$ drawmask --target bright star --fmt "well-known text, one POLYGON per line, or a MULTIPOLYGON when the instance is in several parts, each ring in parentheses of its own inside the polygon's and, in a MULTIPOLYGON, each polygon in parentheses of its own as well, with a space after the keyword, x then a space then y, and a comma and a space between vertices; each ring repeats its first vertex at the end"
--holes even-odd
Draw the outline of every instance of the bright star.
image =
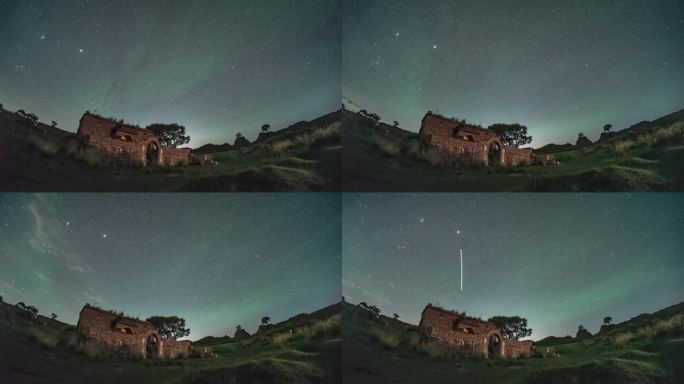
POLYGON ((107 234, 103 234, 102 237, 105 238, 107 237, 107 234))
POLYGON ((84 53, 84 49, 79 49, 79 53, 84 53))
POLYGON ((433 44, 433 49, 437 49, 438 47, 439 46, 435 44, 434 46, 433 44))
POLYGON ((400 35, 400 32, 395 32, 394 36, 397 37, 401 36, 400 35))
POLYGON ((46 36, 45 35, 41 35, 40 38, 40 40, 45 40, 46 36))

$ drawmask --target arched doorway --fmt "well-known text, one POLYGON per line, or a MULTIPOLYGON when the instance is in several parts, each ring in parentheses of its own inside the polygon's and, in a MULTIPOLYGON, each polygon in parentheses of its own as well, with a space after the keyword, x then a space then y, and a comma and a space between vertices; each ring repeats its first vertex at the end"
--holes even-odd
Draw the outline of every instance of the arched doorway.
POLYGON ((488 165, 492 165, 501 164, 501 153, 502 149, 500 144, 497 140, 493 141, 489 144, 488 153, 488 165))
POLYGON ((502 344, 501 346, 502 341, 500 337, 497 333, 493 333, 488 336, 488 346, 487 355, 489 358, 496 357, 501 357, 501 350, 502 344))
POLYGON ((152 141, 153 142, 148 143, 146 147, 146 165, 150 166, 154 166, 158 165, 159 150, 159 146, 156 142, 152 141))
POLYGON ((145 356, 147 359, 159 357, 159 341, 158 337, 154 334, 149 334, 146 339, 145 356))

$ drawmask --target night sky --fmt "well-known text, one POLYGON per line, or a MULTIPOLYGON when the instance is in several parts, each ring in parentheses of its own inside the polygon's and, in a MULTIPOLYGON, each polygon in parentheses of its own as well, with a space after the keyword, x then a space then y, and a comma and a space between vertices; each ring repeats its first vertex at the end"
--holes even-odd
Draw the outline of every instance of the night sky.
POLYGON ((620 322, 642 313, 656 311, 684 300, 684 195, 677 194, 345 194, 343 201, 343 295, 352 303, 365 301, 391 316, 395 311, 403 321, 418 324, 422 309, 430 302, 485 318, 495 315, 519 315, 528 319, 535 340, 551 335, 574 335, 580 323, 593 332, 597 331, 606 315, 620 322), (460 288, 459 248, 463 250, 464 262, 463 292, 460 288))
POLYGON ((55 312, 60 320, 75 324, 80 310, 86 302, 144 318, 153 315, 177 315, 185 318, 193 340, 209 335, 220 336, 233 333, 238 324, 251 332, 255 331, 262 317, 268 315, 276 323, 303 312, 310 312, 339 301, 341 268, 340 221, 340 197, 333 194, 120 194, 0 194, 0 293, 6 302, 15 303, 19 301, 34 305, 45 315, 55 312))
POLYGON ((145 125, 156 122, 184 124, 192 138, 191 146, 232 141, 238 131, 253 140, 264 123, 279 129, 301 120, 309 120, 338 109, 340 104, 341 29, 339 0, 307 0, 287 1, 273 0, 241 1, 207 0, 203 1, 73 0, 68 1, 0 0, 0 102, 9 110, 23 109, 35 113, 45 122, 57 121, 62 128, 75 132, 80 117, 87 110, 145 125))
POLYGON ((387 122, 399 121, 404 129, 418 131, 423 115, 430 110, 488 126, 493 123, 519 123, 527 125, 534 139, 532 146, 540 146, 552 142, 575 142, 579 131, 596 140, 605 123, 621 129, 643 120, 651 120, 684 108, 684 2, 680 0, 625 0, 532 1, 394 0, 344 0, 343 97, 350 109, 364 108, 377 113, 387 122))

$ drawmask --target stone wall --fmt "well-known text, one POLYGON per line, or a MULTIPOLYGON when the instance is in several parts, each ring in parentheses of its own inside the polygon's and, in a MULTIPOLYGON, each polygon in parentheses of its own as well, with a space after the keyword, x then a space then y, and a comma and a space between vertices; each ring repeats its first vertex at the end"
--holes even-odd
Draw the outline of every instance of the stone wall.
POLYGON ((87 305, 81 311, 77 325, 77 329, 87 337, 89 344, 103 350, 109 350, 142 357, 148 357, 148 341, 152 338, 157 341, 156 346, 150 349, 153 357, 163 357, 172 358, 189 356, 192 344, 188 341, 176 341, 162 339, 152 324, 147 322, 127 317, 87 305))
POLYGON ((533 341, 527 341, 507 340, 505 349, 505 353, 506 357, 510 358, 514 358, 531 357, 533 350, 533 341))
POLYGON ((162 147, 162 164, 165 166, 173 166, 186 165, 190 162, 191 156, 191 150, 186 148, 181 149, 171 148, 162 147))
POLYGON ((498 331, 493 323, 469 317, 428 304, 422 314, 419 326, 427 331, 430 338, 435 341, 444 344, 475 354, 489 357, 490 339, 498 338, 499 342, 498 349, 492 345, 495 355, 508 358, 517 358, 531 356, 534 344, 530 341, 518 341, 505 339, 498 331))
POLYGON ((493 131, 428 112, 423 119, 419 133, 429 144, 444 151, 450 156, 462 161, 490 165, 498 164, 508 166, 529 165, 533 163, 534 157, 532 148, 513 148, 504 145, 493 131), (498 158, 490 160, 490 148, 499 147, 498 158))
POLYGON ((505 165, 510 166, 529 165, 533 163, 534 159, 534 154, 533 149, 529 148, 521 148, 505 147, 504 154, 504 161, 505 165))
POLYGON ((92 114, 86 113, 81 119, 77 134, 88 150, 95 151, 117 162, 135 164, 146 166, 153 165, 172 166, 185 165, 189 163, 191 158, 191 149, 179 149, 163 147, 152 132, 144 129, 127 125, 92 114), (156 154, 152 153, 148 156, 149 148, 156 148, 156 154))

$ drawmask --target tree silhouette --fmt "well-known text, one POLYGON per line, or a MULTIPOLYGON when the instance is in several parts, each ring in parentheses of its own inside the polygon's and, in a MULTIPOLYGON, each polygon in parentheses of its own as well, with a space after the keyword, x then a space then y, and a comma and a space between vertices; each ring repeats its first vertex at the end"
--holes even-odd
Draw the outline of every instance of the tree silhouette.
POLYGON ((57 126, 57 122, 53 120, 52 122, 51 120, 51 125, 52 127, 56 127, 57 126))
POLYGON ((147 319, 146 320, 154 325, 158 333, 165 339, 174 340, 190 335, 190 329, 185 328, 185 319, 175 316, 154 316, 147 319))
POLYGON ((236 139, 239 139, 244 137, 242 133, 238 132, 237 134, 236 132, 236 139))
POLYGON ((603 319, 603 324, 605 325, 609 325, 611 324, 613 319, 611 318, 613 317, 608 316, 603 319))
POLYGON ((585 136, 583 132, 579 132, 581 133, 578 133, 578 138, 580 138, 580 139, 585 137, 585 136))
POLYGON ((270 323, 271 318, 267 316, 266 316, 261 319, 261 321, 262 325, 266 325, 270 323))
POLYGON ((611 131, 613 127, 611 124, 606 124, 605 126, 604 124, 603 131, 607 133, 611 131))
POLYGON ((393 125, 394 127, 398 127, 399 126, 399 122, 395 120, 394 122, 393 120, 393 125))
POLYGON ((186 144, 190 142, 190 136, 185 136, 185 127, 178 124, 155 124, 147 125, 146 129, 153 132, 162 145, 171 148, 176 148, 179 146, 186 144))
POLYGON ((399 319, 399 315, 396 313, 393 314, 393 319, 397 320, 399 319))
POLYGON ((363 109, 362 109, 358 111, 358 114, 362 116, 368 116, 368 114, 367 110, 363 109))
POLYGON ((264 132, 264 133, 269 131, 271 127, 269 124, 265 124, 261 127, 261 131, 264 132))
POLYGON ((56 320, 58 316, 54 313, 51 313, 50 317, 52 320, 56 320))
POLYGON ((528 131, 527 127, 520 124, 502 124, 500 123, 489 126, 489 129, 495 132, 501 141, 507 146, 516 148, 531 143, 533 138, 527 135, 528 131))
POLYGON ((527 328, 527 319, 517 316, 495 316, 488 319, 488 321, 494 323, 496 326, 498 331, 505 337, 512 340, 518 340, 521 338, 529 336, 532 334, 532 329, 527 328))

